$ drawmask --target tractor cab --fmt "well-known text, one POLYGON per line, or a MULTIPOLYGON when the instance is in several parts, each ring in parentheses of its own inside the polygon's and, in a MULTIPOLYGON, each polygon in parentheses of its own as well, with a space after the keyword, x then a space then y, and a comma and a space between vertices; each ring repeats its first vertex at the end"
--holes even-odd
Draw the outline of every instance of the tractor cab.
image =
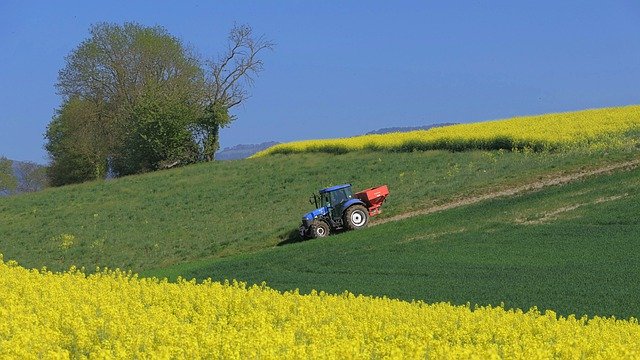
POLYGON ((321 205, 327 208, 328 212, 330 212, 333 218, 340 218, 342 213, 341 210, 342 205, 348 201, 353 198, 352 188, 350 184, 343 184, 345 185, 340 185, 323 189, 319 191, 321 203, 321 205))
MULTIPOLYGON (((313 194, 309 201, 309 202, 315 205, 316 209, 304 215, 303 220, 306 218, 311 220, 320 216, 328 217, 334 223, 341 221, 342 211, 346 204, 352 205, 353 201, 349 201, 354 199, 351 184, 344 184, 326 188, 319 190, 319 195, 313 194)), ((330 225, 334 225, 328 221, 330 225)))

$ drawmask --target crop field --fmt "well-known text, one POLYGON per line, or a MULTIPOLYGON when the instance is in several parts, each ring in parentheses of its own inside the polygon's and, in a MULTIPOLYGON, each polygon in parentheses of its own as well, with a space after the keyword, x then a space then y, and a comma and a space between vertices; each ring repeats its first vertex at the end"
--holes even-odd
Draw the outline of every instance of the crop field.
POLYGON ((305 241, 249 254, 215 260, 204 260, 148 272, 144 275, 175 278, 179 275, 189 278, 222 280, 231 279, 260 284, 263 280, 271 287, 284 291, 298 288, 303 294, 315 289, 337 294, 347 290, 355 293, 423 301, 430 303, 446 301, 455 304, 504 305, 509 308, 527 309, 536 306, 540 309, 552 309, 562 315, 595 315, 640 318, 640 284, 634 280, 640 277, 640 169, 631 170, 589 178, 573 183, 518 196, 501 198, 395 222, 382 224, 363 231, 348 232, 324 239, 305 241))
POLYGON ((568 358, 637 358, 640 354, 640 326, 637 321, 597 317, 591 318, 559 317, 552 311, 539 312, 535 309, 525 312, 494 307, 453 306, 445 303, 428 304, 347 294, 331 295, 315 292, 307 296, 294 292, 281 293, 263 286, 207 282, 200 284, 181 280, 176 283, 139 278, 117 271, 104 271, 88 276, 74 270, 62 273, 24 269, 13 263, 0 262, 0 357, 31 359, 46 358, 213 358, 235 359, 256 358, 440 358, 518 358, 527 359, 568 358))
POLYGON ((312 152, 342 153, 361 150, 409 151, 422 150, 447 150, 454 151, 477 150, 511 150, 516 149, 530 151, 556 150, 581 147, 608 148, 624 145, 632 140, 628 135, 640 133, 640 105, 573 112, 520 117, 510 119, 440 127, 427 130, 379 135, 368 135, 337 139, 311 140, 280 144, 258 153, 253 157, 259 157, 271 154, 282 154, 312 152))
POLYGON ((389 184, 392 193, 383 209, 382 218, 446 202, 456 198, 491 191, 497 188, 529 182, 533 179, 625 160, 636 157, 637 149, 633 147, 625 150, 527 153, 500 151, 481 151, 463 152, 431 151, 411 153, 358 152, 341 155, 321 154, 276 155, 257 159, 206 164, 119 179, 51 189, 28 195, 0 199, 0 252, 27 267, 47 267, 53 270, 65 270, 74 265, 92 271, 96 266, 129 269, 136 272, 197 260, 232 256, 272 247, 295 236, 302 214, 310 210, 309 196, 322 187, 350 181, 356 189, 383 184, 389 184))

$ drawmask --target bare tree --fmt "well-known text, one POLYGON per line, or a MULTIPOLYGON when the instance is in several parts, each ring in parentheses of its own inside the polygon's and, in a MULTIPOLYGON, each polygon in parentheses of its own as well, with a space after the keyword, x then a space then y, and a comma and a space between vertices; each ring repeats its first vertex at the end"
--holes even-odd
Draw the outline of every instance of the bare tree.
POLYGON ((251 27, 247 25, 236 25, 229 32, 226 52, 216 59, 207 62, 209 70, 207 76, 209 115, 194 131, 198 138, 200 145, 204 150, 205 160, 211 161, 218 147, 219 128, 228 125, 231 121, 235 120, 235 116, 228 113, 229 109, 240 104, 249 97, 248 89, 253 86, 255 79, 263 69, 263 61, 259 56, 266 50, 272 50, 276 44, 268 40, 263 35, 255 37, 251 27))
POLYGON ((216 60, 208 62, 211 71, 209 77, 211 103, 219 104, 229 109, 239 104, 249 97, 247 89, 253 85, 256 77, 263 69, 263 61, 258 55, 265 50, 272 50, 275 44, 267 39, 262 35, 256 38, 251 27, 247 25, 236 25, 230 30, 226 52, 216 60))
POLYGON ((34 192, 42 190, 47 187, 48 184, 46 171, 46 167, 32 162, 18 162, 16 165, 16 177, 18 180, 17 191, 21 193, 26 192, 34 192))
POLYGON ((8 195, 14 192, 17 186, 17 181, 14 175, 13 170, 13 162, 5 157, 0 156, 0 195, 8 195))

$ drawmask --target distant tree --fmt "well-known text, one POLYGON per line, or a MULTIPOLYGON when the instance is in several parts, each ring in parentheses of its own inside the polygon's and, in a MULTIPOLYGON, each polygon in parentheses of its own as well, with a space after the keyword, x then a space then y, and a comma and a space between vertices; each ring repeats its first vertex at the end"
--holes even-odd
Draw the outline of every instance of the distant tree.
POLYGON ((15 191, 17 185, 17 181, 14 175, 13 170, 12 161, 4 157, 0 157, 0 193, 5 195, 10 194, 15 191))
POLYGON ((215 154, 219 148, 219 133, 220 127, 228 125, 231 122, 232 118, 227 107, 220 103, 209 103, 205 110, 205 115, 196 123, 192 125, 191 130, 200 152, 202 161, 213 161, 215 154))
POLYGON ((229 115, 229 109, 245 101, 256 76, 263 70, 263 63, 259 56, 263 49, 272 49, 274 45, 262 37, 254 37, 252 29, 247 25, 234 26, 229 34, 227 52, 217 59, 207 62, 207 70, 200 59, 179 40, 161 27, 146 27, 133 23, 121 25, 102 23, 90 27, 91 36, 80 44, 66 59, 66 66, 59 72, 57 88, 63 99, 45 134, 47 150, 52 160, 48 172, 51 185, 55 186, 105 177, 107 173, 122 176, 201 161, 212 161, 218 147, 220 127, 226 126, 236 118, 229 115))
MULTIPOLYGON (((146 27, 133 23, 121 25, 102 23, 91 27, 91 37, 80 44, 66 59, 66 65, 59 73, 57 87, 63 98, 63 102, 47 133, 47 148, 53 160, 50 173, 54 174, 59 170, 67 172, 69 167, 82 167, 74 171, 75 176, 57 176, 58 180, 75 182, 104 177, 109 169, 107 165, 111 163, 116 174, 124 175, 159 169, 164 162, 175 161, 187 163, 197 160, 197 153, 185 150, 198 147, 192 136, 185 136, 196 122, 205 115, 206 90, 203 71, 198 60, 180 40, 172 36, 162 27, 146 27)), ((54 186, 61 183, 55 179, 51 179, 54 186)))
POLYGON ((47 187, 48 182, 47 180, 46 167, 32 162, 17 162, 15 166, 16 180, 17 178, 18 182, 16 191, 21 193, 28 192, 34 192, 42 190, 47 187))
POLYGON ((226 51, 219 57, 208 62, 207 83, 208 88, 207 97, 208 102, 207 115, 199 125, 199 139, 206 160, 213 160, 215 151, 219 149, 219 129, 230 124, 236 118, 232 115, 228 115, 230 109, 245 101, 249 96, 248 88, 252 87, 256 77, 264 69, 263 62, 259 55, 266 50, 273 50, 275 43, 266 39, 263 35, 256 37, 251 27, 247 25, 235 25, 229 32, 226 51))
POLYGON ((53 118, 47 129, 45 136, 46 141, 45 148, 49 154, 51 163, 47 171, 49 181, 52 186, 58 186, 86 181, 105 177, 107 170, 107 159, 110 153, 111 147, 109 130, 114 125, 107 121, 102 122, 100 113, 94 102, 74 96, 66 100, 53 118))
POLYGON ((200 158, 198 148, 191 129, 200 119, 204 113, 202 108, 192 106, 183 99, 168 97, 157 97, 153 94, 147 94, 133 108, 131 114, 131 121, 128 128, 134 136, 125 137, 117 157, 113 159, 114 169, 120 174, 129 174, 149 171, 197 162, 200 158))

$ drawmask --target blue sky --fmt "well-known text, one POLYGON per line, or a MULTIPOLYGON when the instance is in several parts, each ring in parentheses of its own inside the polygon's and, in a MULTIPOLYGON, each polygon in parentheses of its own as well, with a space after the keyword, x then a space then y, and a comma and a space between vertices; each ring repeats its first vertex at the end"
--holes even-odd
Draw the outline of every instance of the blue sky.
POLYGON ((53 86, 66 57, 88 34, 89 25, 103 21, 119 23, 133 21, 146 25, 161 25, 206 57, 212 57, 223 49, 228 31, 234 23, 246 23, 278 44, 273 52, 264 55, 265 69, 251 91, 252 97, 232 112, 239 118, 221 133, 221 146, 262 142, 350 136, 385 127, 424 125, 442 122, 473 122, 514 116, 640 103, 640 2, 636 1, 535 1, 319 1, 313 2, 291 1, 174 1, 62 1, 58 2, 4 1, 0 2, 0 156, 46 163, 43 134, 61 100, 53 86))

